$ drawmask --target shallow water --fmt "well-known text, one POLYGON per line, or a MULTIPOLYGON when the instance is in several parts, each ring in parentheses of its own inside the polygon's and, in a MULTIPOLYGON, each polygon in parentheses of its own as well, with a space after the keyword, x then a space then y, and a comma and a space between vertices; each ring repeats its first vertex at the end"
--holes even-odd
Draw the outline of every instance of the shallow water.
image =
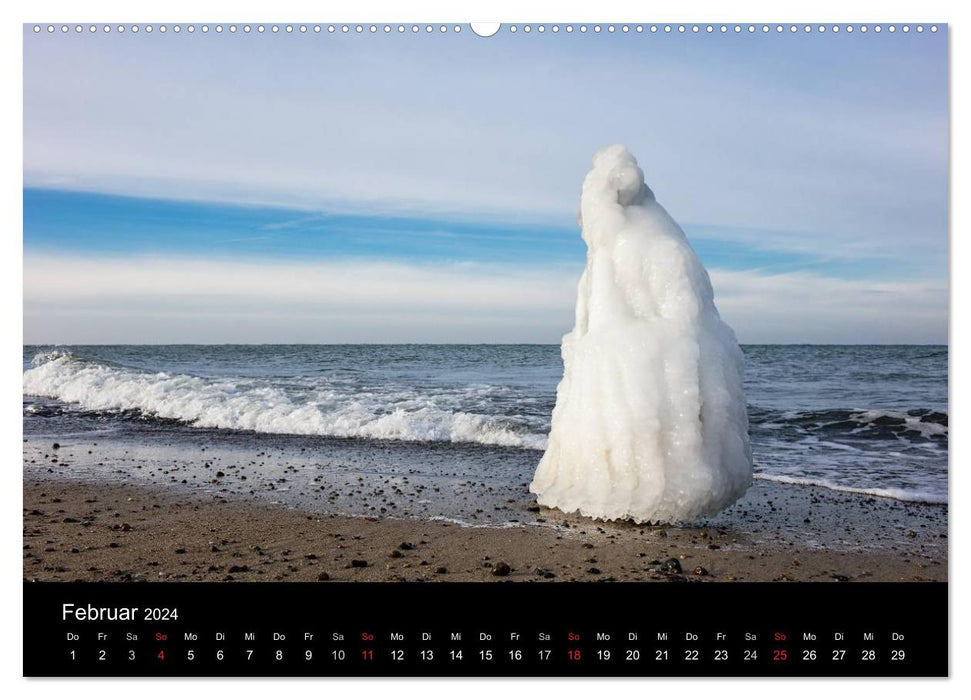
MULTIPOLYGON (((268 436, 302 435, 319 438, 356 438, 350 441, 316 440, 331 470, 349 450, 374 469, 394 467, 436 478, 484 479, 500 491, 515 493, 530 479, 545 443, 561 367, 558 346, 499 346, 490 345, 300 346, 93 346, 24 348, 24 429, 27 436, 73 436, 85 440, 180 444, 194 450, 201 434, 218 435, 223 444, 259 445, 268 436)), ((929 503, 946 503, 948 432, 947 397, 948 348, 942 346, 745 346, 748 413, 757 478, 929 503)))

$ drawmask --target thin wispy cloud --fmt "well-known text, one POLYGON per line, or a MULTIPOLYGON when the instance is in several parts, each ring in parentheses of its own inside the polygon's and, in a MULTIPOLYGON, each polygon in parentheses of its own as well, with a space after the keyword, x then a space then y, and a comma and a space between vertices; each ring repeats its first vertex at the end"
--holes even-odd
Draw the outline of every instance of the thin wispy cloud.
MULTIPOLYGON (((566 269, 538 271, 530 267, 463 264, 426 266, 397 263, 342 262, 219 262, 180 258, 89 258, 27 254, 25 258, 25 338, 27 343, 196 342, 281 342, 280 329, 286 327, 286 342, 555 342, 570 329, 578 274, 566 269), (123 323, 105 325, 105 319, 123 319, 123 323)), ((947 329, 946 290, 942 285, 842 280, 804 273, 776 275, 714 269, 711 273, 719 308, 743 342, 945 342, 947 329), (798 309, 798 329, 793 330, 793 309, 798 309)))

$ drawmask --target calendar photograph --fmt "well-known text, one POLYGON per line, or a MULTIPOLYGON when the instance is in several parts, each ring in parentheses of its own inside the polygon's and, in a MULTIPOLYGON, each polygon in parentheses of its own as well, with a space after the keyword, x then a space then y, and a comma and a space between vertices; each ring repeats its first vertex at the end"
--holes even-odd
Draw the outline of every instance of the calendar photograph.
POLYGON ((26 587, 48 583, 265 583, 427 585, 528 583, 554 591, 563 583, 711 584, 713 594, 741 583, 912 583, 948 581, 949 90, 947 25, 405 24, 239 24, 219 23, 23 25, 23 576, 26 587))

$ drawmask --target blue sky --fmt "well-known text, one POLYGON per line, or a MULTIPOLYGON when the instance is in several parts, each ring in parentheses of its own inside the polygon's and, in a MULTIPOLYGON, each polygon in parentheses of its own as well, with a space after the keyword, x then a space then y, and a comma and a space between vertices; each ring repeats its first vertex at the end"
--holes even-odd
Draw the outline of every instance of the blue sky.
POLYGON ((585 253, 575 221, 580 183, 596 148, 619 141, 635 152, 658 199, 679 220, 712 276, 718 305, 743 342, 947 342, 948 81, 945 34, 619 35, 420 35, 36 35, 26 32, 24 54, 25 342, 556 342, 571 324, 574 287, 585 253))

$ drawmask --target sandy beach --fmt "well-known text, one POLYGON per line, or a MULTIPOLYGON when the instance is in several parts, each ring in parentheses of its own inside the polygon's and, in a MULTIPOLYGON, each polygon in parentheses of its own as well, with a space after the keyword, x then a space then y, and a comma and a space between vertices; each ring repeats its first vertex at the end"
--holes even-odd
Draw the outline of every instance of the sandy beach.
MULTIPOLYGON (((603 523, 544 510, 553 524, 512 527, 466 527, 447 522, 318 514, 208 494, 178 493, 144 485, 96 484, 82 481, 24 479, 24 576, 26 580, 65 581, 592 581, 718 582, 733 581, 942 581, 947 579, 946 507, 910 505, 907 510, 918 523, 899 541, 886 537, 888 523, 881 523, 883 500, 857 498, 863 517, 855 520, 860 530, 874 537, 844 548, 810 548, 791 542, 781 533, 756 533, 720 528, 643 527, 627 523, 603 523)), ((771 485, 775 505, 787 490, 789 500, 814 502, 817 521, 833 528, 840 521, 839 505, 812 489, 771 485)))

